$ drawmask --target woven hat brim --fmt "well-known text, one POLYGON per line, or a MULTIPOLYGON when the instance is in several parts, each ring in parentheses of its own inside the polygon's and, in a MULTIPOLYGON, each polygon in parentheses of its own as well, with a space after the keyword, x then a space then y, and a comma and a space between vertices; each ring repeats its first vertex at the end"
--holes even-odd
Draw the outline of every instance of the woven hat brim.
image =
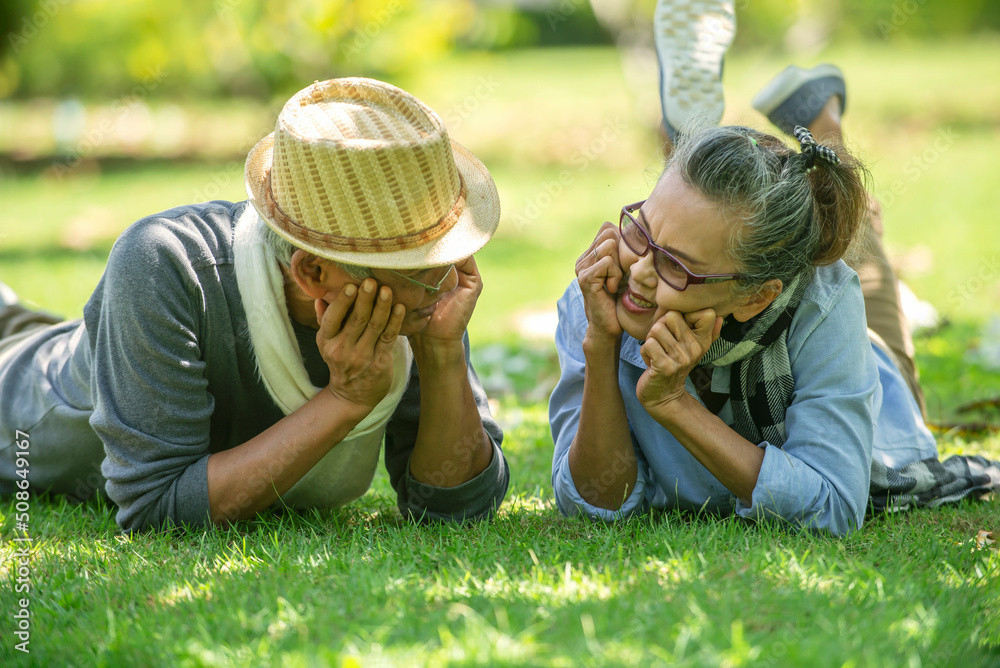
POLYGON ((451 139, 453 155, 466 192, 465 205, 453 227, 428 243, 402 250, 375 252, 335 251, 292 236, 273 221, 264 203, 268 200, 269 176, 273 156, 274 132, 258 142, 249 153, 245 171, 245 182, 249 199, 262 219, 281 236, 296 246, 325 258, 353 265, 378 268, 409 269, 447 265, 461 261, 479 251, 491 238, 500 223, 500 200, 495 184, 485 165, 473 154, 451 139))

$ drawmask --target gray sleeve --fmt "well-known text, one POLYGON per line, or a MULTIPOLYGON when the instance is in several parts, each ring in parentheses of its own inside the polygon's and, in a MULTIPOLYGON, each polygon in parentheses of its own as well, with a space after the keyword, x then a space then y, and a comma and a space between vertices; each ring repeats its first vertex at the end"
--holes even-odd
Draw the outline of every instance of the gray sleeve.
POLYGON ((106 456, 102 467, 108 495, 118 506, 117 522, 123 530, 136 530, 168 524, 206 525, 209 521, 207 470, 210 424, 215 402, 208 390, 199 343, 199 326, 202 321, 203 303, 198 280, 178 241, 153 219, 133 226, 116 243, 94 300, 88 305, 87 324, 92 350, 91 389, 95 407, 89 423, 104 443, 106 456))
POLYGON ((493 445, 493 457, 490 465, 476 477, 456 487, 437 487, 417 481, 409 472, 409 460, 416 440, 420 409, 420 390, 416 363, 412 366, 409 384, 386 430, 385 445, 385 464, 397 496, 397 504, 404 517, 420 520, 453 521, 476 520, 489 517, 498 509, 506 494, 509 481, 509 472, 501 447, 503 432, 489 410, 486 394, 469 358, 469 343, 467 333, 464 338, 466 361, 471 386, 484 428, 493 445))

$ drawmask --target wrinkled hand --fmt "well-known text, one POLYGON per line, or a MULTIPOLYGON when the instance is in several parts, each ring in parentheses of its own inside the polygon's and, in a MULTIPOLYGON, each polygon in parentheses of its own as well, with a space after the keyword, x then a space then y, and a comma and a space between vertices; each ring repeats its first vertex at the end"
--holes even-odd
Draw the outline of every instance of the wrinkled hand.
POLYGON ((401 304, 392 307, 392 290, 385 285, 378 290, 376 280, 368 278, 359 286, 348 284, 329 305, 322 298, 315 301, 316 313, 320 326, 317 336, 318 348, 330 371, 330 391, 339 398, 365 408, 370 412, 386 395, 390 389, 393 375, 393 347, 403 321, 405 309, 401 304))
POLYGON ((420 346, 461 343, 474 311, 479 296, 484 288, 474 257, 470 257, 454 266, 458 277, 457 286, 441 298, 427 326, 420 332, 409 337, 414 346, 420 346))
POLYGON ((618 253, 620 233, 616 225, 606 221, 601 227, 591 245, 579 258, 576 263, 576 276, 583 296, 586 316, 589 323, 588 335, 606 339, 613 339, 621 336, 623 331, 617 317, 616 308, 617 294, 624 276, 620 263, 618 253))
POLYGON ((652 326, 640 350, 643 359, 648 367, 639 379, 636 390, 638 399, 648 411, 659 406, 665 406, 685 393, 684 381, 694 367, 720 334, 722 321, 712 309, 705 309, 683 315, 677 311, 669 311, 652 326))

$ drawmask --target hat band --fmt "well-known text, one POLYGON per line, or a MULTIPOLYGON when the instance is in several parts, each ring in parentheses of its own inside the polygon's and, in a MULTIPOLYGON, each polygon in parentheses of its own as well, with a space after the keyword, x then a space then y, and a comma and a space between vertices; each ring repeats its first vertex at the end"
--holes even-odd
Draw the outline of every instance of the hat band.
POLYGON ((451 208, 438 221, 427 227, 412 233, 390 237, 373 238, 351 237, 316 231, 298 223, 285 213, 274 199, 271 187, 271 170, 267 169, 266 185, 263 189, 265 207, 270 214, 270 221, 279 227, 290 236, 314 247, 320 247, 334 251, 361 252, 385 252, 403 250, 424 245, 443 235, 457 223, 466 205, 466 187, 464 179, 459 172, 460 189, 457 197, 451 208))

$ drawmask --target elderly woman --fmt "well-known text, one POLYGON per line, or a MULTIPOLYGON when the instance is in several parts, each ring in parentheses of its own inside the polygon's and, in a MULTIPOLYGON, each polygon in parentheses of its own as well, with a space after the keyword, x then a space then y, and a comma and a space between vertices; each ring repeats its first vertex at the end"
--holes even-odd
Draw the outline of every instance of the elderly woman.
MULTIPOLYGON (((922 422, 919 392, 905 345, 886 346, 884 338, 902 341, 895 287, 871 224, 864 168, 841 149, 820 145, 805 127, 793 128, 802 150, 792 150, 774 136, 743 127, 704 128, 682 136, 648 199, 622 207, 618 226, 606 222, 576 265, 577 278, 560 300, 556 342, 563 374, 550 400, 550 421, 555 444, 552 479, 560 511, 609 520, 652 508, 676 508, 779 520, 839 535, 860 527, 870 502, 892 505, 888 493, 914 490, 903 466, 938 461, 935 441, 922 422), (867 264, 881 268, 874 287, 863 294, 860 276, 841 259, 864 237, 876 240, 867 264), (868 325, 884 324, 885 338, 866 328, 866 299, 870 294, 868 325)), ((810 120, 817 135, 837 140, 842 98, 828 96, 827 104, 810 120)))

